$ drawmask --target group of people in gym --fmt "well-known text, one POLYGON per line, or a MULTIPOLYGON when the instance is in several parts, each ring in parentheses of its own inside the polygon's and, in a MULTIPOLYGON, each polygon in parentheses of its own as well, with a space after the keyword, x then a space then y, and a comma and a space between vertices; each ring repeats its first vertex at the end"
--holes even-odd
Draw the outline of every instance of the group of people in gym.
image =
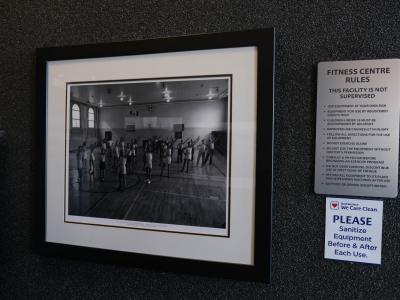
MULTIPOLYGON (((183 164, 179 171, 189 173, 190 168, 193 164, 195 150, 197 150, 197 156, 196 167, 202 167, 213 164, 213 159, 216 139, 210 133, 210 138, 201 140, 199 136, 195 139, 189 137, 185 140, 171 137, 165 137, 155 136, 147 139, 143 139, 142 145, 143 153, 143 169, 145 172, 145 183, 150 184, 152 179, 153 161, 153 156, 158 155, 158 160, 160 168, 160 177, 166 176, 169 177, 172 163, 183 164), (176 158, 173 162, 174 149, 177 153, 176 158)), ((118 175, 119 189, 122 191, 127 188, 127 175, 133 174, 135 169, 138 167, 137 158, 139 149, 137 139, 132 139, 127 144, 122 136, 119 140, 115 141, 105 139, 98 143, 88 147, 86 141, 79 145, 76 153, 76 157, 78 173, 78 182, 82 183, 84 173, 86 169, 89 175, 89 182, 94 182, 96 170, 98 170, 98 178, 101 182, 105 180, 106 172, 114 171, 118 175)))

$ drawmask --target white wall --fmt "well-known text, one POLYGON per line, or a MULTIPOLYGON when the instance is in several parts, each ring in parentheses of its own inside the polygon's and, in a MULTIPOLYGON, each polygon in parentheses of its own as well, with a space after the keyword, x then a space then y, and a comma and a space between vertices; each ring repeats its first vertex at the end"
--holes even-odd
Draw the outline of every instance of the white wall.
POLYGON ((152 104, 153 108, 151 112, 147 111, 147 105, 133 106, 133 111, 139 111, 139 118, 135 118, 137 131, 133 132, 125 132, 126 121, 132 122, 133 118, 129 113, 130 107, 126 106, 120 107, 104 107, 100 109, 99 118, 99 124, 101 137, 104 138, 104 131, 112 131, 114 141, 118 139, 122 136, 129 140, 133 136, 141 138, 157 135, 166 136, 173 135, 173 124, 181 120, 185 127, 183 134, 183 138, 200 136, 200 138, 207 138, 211 131, 227 131, 227 100, 215 100, 213 101, 205 101, 174 103, 168 103, 152 104), (153 128, 144 127, 149 117, 157 117, 157 121, 153 121, 153 128))

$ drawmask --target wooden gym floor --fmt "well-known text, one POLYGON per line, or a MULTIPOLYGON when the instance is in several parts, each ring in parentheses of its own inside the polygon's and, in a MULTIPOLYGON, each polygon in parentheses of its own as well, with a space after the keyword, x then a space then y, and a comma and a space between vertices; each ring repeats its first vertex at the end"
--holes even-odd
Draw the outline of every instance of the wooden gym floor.
POLYGON ((159 156, 153 153, 153 161, 152 180, 150 184, 146 184, 142 158, 144 150, 140 149, 138 155, 133 174, 127 175, 127 188, 123 191, 118 190, 119 184, 117 170, 111 167, 111 162, 106 164, 106 174, 104 183, 99 180, 98 159, 95 163, 95 180, 89 178, 88 169, 84 169, 83 180, 79 184, 75 152, 71 152, 69 156, 69 214, 80 216, 171 224, 218 228, 225 228, 226 224, 226 158, 216 151, 213 160, 213 165, 196 166, 197 150, 189 169, 189 173, 181 172, 182 163, 176 163, 177 150, 174 150, 173 159, 170 170, 170 178, 164 169, 164 176, 160 178, 159 156))

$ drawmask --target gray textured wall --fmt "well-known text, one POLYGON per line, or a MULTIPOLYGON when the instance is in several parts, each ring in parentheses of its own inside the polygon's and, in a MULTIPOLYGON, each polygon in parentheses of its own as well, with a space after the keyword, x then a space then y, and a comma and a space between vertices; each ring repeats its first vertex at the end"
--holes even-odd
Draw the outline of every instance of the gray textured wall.
POLYGON ((370 58, 387 58, 400 57, 400 4, 397 0, 387 1, 267 1, 116 1, 14 1, 0 0, 0 126, 7 130, 7 144, 0 147, 0 252, 0 298, 132 298, 143 299, 206 298, 212 299, 305 298, 341 298, 355 296, 370 298, 400 298, 400 241, 400 203, 397 199, 384 201, 383 257, 381 266, 337 262, 323 259, 324 218, 324 198, 313 193, 314 144, 316 92, 316 66, 319 61, 370 58), (212 32, 231 31, 276 26, 277 40, 276 46, 275 151, 275 178, 273 208, 272 281, 271 285, 157 272, 63 259, 42 257, 31 253, 30 245, 33 200, 32 193, 31 168, 37 162, 30 160, 32 120, 31 112, 34 94, 34 50, 38 47, 134 40, 139 39, 212 32))

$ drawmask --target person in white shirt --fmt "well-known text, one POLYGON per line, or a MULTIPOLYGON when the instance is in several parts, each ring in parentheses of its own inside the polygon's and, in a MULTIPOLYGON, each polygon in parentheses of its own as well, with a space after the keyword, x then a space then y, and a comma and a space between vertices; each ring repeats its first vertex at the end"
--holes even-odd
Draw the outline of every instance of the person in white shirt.
POLYGON ((212 138, 208 140, 207 151, 206 158, 205 156, 204 166, 207 163, 208 159, 210 160, 209 165, 212 165, 212 161, 214 153, 215 145, 215 140, 212 138))
POLYGON ((198 148, 197 163, 196 165, 198 166, 199 164, 200 158, 201 160, 201 166, 204 166, 204 163, 206 151, 206 146, 204 140, 202 140, 200 145, 196 148, 198 148))
POLYGON ((215 142, 214 140, 210 140, 209 152, 210 158, 210 163, 208 164, 212 165, 212 161, 215 147, 215 142))
POLYGON ((167 150, 168 148, 166 143, 162 143, 160 151, 161 155, 160 160, 161 168, 160 177, 164 176, 163 175, 164 170, 167 164, 167 150))
POLYGON ((95 176, 94 177, 95 170, 95 148, 93 145, 91 148, 89 164, 89 174, 94 180, 95 176))
POLYGON ((137 140, 135 139, 132 145, 132 157, 133 155, 132 164, 134 165, 136 164, 137 148, 137 140))
POLYGON ((113 141, 112 140, 108 140, 107 144, 105 145, 107 145, 107 149, 108 157, 109 162, 112 162, 114 155, 113 149, 114 149, 113 141))
POLYGON ((169 177, 171 162, 172 164, 173 146, 172 144, 169 144, 169 146, 167 150, 167 163, 168 177, 169 177))
POLYGON ((119 160, 120 156, 120 150, 119 143, 117 142, 115 143, 114 154, 114 168, 118 167, 119 160))
POLYGON ((191 152, 191 156, 190 161, 193 161, 194 157, 195 145, 200 141, 200 137, 199 136, 196 138, 197 139, 193 141, 191 138, 190 142, 191 152))
POLYGON ((151 147, 149 146, 147 146, 145 151, 145 163, 146 177, 145 182, 148 184, 152 183, 151 182, 152 164, 153 155, 151 151, 151 147))
POLYGON ((187 146, 183 151, 184 159, 183 166, 181 170, 181 172, 185 172, 184 171, 186 165, 186 173, 188 173, 189 165, 190 162, 192 158, 192 149, 191 142, 188 142, 187 146))
POLYGON ((103 181, 104 181, 105 176, 106 162, 106 150, 102 148, 101 150, 100 157, 99 167, 100 171, 100 180, 103 181))
POLYGON ((177 163, 181 163, 182 161, 183 149, 183 145, 182 138, 181 140, 178 144, 177 149, 177 163))
POLYGON ((126 169, 127 158, 124 151, 121 148, 119 155, 119 190, 123 191, 127 186, 126 182, 127 168, 126 169))
POLYGON ((172 161, 172 147, 171 143, 166 144, 166 142, 163 146, 162 157, 162 163, 160 176, 161 176, 162 178, 165 167, 167 167, 167 177, 169 177, 170 170, 170 166, 172 161))
POLYGON ((78 183, 80 183, 82 182, 83 170, 83 159, 82 146, 79 146, 76 155, 77 164, 78 176, 78 183))
POLYGON ((132 146, 129 142, 127 145, 126 153, 127 161, 126 166, 127 170, 127 174, 131 174, 133 171, 133 166, 132 162, 133 158, 132 152, 132 146))
POLYGON ((86 142, 87 141, 83 142, 82 147, 82 156, 83 168, 86 169, 87 169, 88 152, 88 150, 86 146, 86 142))

